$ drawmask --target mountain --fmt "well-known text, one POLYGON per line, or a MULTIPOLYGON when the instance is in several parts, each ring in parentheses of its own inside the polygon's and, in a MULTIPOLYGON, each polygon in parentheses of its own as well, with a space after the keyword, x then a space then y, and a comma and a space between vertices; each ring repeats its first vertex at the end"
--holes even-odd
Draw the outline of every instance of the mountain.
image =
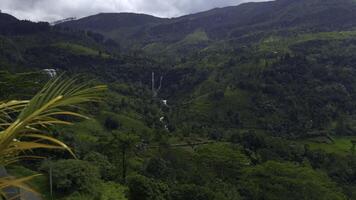
POLYGON ((183 39, 188 35, 198 30, 204 31, 210 39, 217 40, 231 38, 237 38, 261 31, 281 31, 293 29, 311 32, 326 30, 346 30, 356 25, 355 19, 356 15, 356 3, 352 0, 279 0, 275 1, 254 3, 247 3, 237 6, 215 9, 200 13, 169 19, 164 19, 146 15, 141 15, 126 13, 119 14, 105 13, 84 18, 73 21, 60 24, 60 26, 93 31, 101 33, 120 42, 127 40, 137 42, 144 45, 155 42, 176 42, 183 39))
POLYGON ((244 129, 249 128, 262 129, 272 134, 294 137, 303 137, 314 131, 328 129, 334 130, 336 122, 344 115, 352 119, 355 100, 352 94, 356 91, 355 82, 350 76, 356 73, 353 64, 356 59, 355 51, 355 0, 278 0, 269 2, 249 3, 231 7, 217 9, 171 19, 164 19, 142 14, 124 13, 100 14, 52 26, 45 24, 17 20, 10 17, 8 21, 16 25, 3 30, 13 30, 13 34, 4 33, 0 39, 4 48, 0 49, 0 60, 3 66, 24 67, 29 70, 34 69, 49 69, 53 68, 74 73, 87 73, 109 83, 118 83, 143 88, 147 91, 150 86, 151 73, 155 71, 156 77, 162 76, 162 86, 158 96, 163 99, 168 99, 171 105, 170 121, 174 130, 183 126, 193 127, 200 126, 212 129, 222 126, 232 128, 244 129), (119 45, 110 40, 115 39, 119 45), (288 106, 292 102, 295 107, 288 106), (346 104, 351 106, 346 109, 346 104), (332 93, 338 96, 328 95, 332 93))
MULTIPOLYGON (((81 83, 106 84, 108 88, 101 101, 85 106, 90 119, 66 128, 61 126, 48 130, 51 135, 58 137, 72 148, 79 160, 65 160, 71 155, 54 151, 50 159, 40 165, 31 160, 22 162, 8 173, 18 177, 40 173, 44 176, 29 183, 45 195, 43 199, 127 199, 160 199, 183 200, 190 199, 219 200, 288 199, 338 200, 355 199, 356 177, 355 145, 356 135, 356 43, 355 0, 279 0, 269 2, 250 3, 169 19, 164 19, 142 14, 124 13, 100 14, 52 26, 47 23, 36 23, 18 20, 10 15, 0 14, 0 100, 15 99, 30 99, 54 73, 77 77, 81 83), (53 198, 48 191, 49 175, 53 176, 53 198)), ((41 156, 47 156, 50 152, 37 149, 41 156)), ((5 121, 15 115, 11 110, 5 121)))
POLYGON ((0 26, 5 26, 3 25, 14 23, 18 21, 18 19, 8 14, 4 13, 0 13, 0 26))
POLYGON ((48 23, 44 22, 42 22, 36 23, 24 20, 19 20, 16 18, 8 14, 4 13, 0 13, 0 33, 6 35, 16 35, 31 34, 36 32, 40 32, 45 30, 49 30, 49 28, 48 23))
MULTIPOLYGON (((115 38, 119 43, 124 43, 128 40, 137 40, 141 32, 148 27, 165 22, 167 19, 158 18, 148 15, 143 14, 125 13, 103 13, 96 15, 87 17, 77 20, 70 21, 56 25, 62 27, 67 27, 72 29, 81 30, 87 30, 104 34, 110 38, 115 38)), ((129 43, 127 44, 133 44, 129 43)))
POLYGON ((62 23, 66 27, 78 29, 85 29, 95 31, 112 31, 116 29, 122 29, 140 26, 145 26, 150 24, 159 23, 165 21, 165 19, 155 17, 148 15, 143 14, 127 13, 103 13, 83 18, 79 20, 74 20, 62 23))
POLYGON ((293 137, 305 137, 314 131, 329 130, 336 133, 336 122, 345 116, 352 123, 355 99, 352 94, 356 91, 355 82, 352 77, 356 69, 352 67, 355 60, 355 29, 356 2, 351 0, 278 0, 269 2, 249 3, 231 7, 215 9, 200 13, 169 19, 164 19, 146 15, 129 13, 109 14, 100 14, 65 23, 52 27, 44 34, 35 34, 37 41, 32 41, 33 37, 23 36, 33 42, 20 43, 17 38, 7 37, 16 43, 7 42, 9 49, 17 53, 15 58, 30 67, 45 65, 47 69, 54 66, 63 70, 86 72, 98 76, 107 81, 145 87, 149 87, 152 71, 162 78, 162 86, 159 95, 162 99, 168 99, 172 106, 169 116, 173 129, 179 129, 183 126, 194 127, 204 127, 208 130, 223 127, 242 129, 261 129, 271 134, 293 137), (118 42, 118 46, 109 46, 101 34, 118 42))

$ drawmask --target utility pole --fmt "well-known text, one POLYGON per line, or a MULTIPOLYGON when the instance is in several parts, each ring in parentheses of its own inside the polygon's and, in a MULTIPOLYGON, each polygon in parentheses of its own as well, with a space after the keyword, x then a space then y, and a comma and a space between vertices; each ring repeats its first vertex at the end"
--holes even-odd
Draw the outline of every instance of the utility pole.
POLYGON ((127 171, 126 160, 126 149, 125 144, 122 148, 122 171, 123 169, 122 177, 123 183, 126 184, 126 175, 127 171))
POLYGON ((52 158, 50 157, 46 159, 46 163, 47 161, 49 165, 48 177, 49 175, 49 185, 50 195, 50 199, 53 200, 53 173, 52 158))
POLYGON ((49 175, 50 189, 50 195, 52 200, 53 200, 53 172, 52 163, 50 163, 49 175))

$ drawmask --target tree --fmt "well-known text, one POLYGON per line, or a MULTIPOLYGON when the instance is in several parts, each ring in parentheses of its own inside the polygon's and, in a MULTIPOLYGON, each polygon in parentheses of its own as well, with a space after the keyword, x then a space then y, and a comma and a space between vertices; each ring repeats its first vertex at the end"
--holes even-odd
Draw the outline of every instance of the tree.
POLYGON ((214 194, 213 192, 208 190, 209 189, 204 187, 193 185, 179 185, 171 192, 170 196, 172 200, 213 200, 214 198, 214 194))
POLYGON ((152 177, 158 179, 162 177, 166 177, 168 168, 166 163, 165 160, 164 160, 159 157, 152 157, 148 162, 146 166, 145 171, 148 175, 150 177, 152 177))
POLYGON ((97 152, 91 152, 84 157, 84 160, 89 162, 98 168, 100 172, 102 179, 107 180, 113 180, 114 178, 114 174, 115 168, 113 164, 108 160, 107 156, 101 154, 97 152))
POLYGON ((126 193, 127 188, 123 186, 116 183, 110 182, 106 183, 103 183, 100 187, 101 192, 100 199, 101 200, 127 200, 125 193, 126 193))
POLYGON ((138 142, 139 140, 138 136, 132 134, 119 132, 118 131, 114 131, 113 134, 113 139, 111 142, 111 146, 115 148, 113 149, 119 149, 121 152, 121 162, 122 176, 122 180, 124 184, 126 183, 127 169, 127 157, 128 155, 132 150, 138 142))
POLYGON ((155 181, 152 179, 139 175, 135 175, 137 176, 133 176, 128 179, 129 195, 129 199, 132 200, 163 200, 167 199, 168 195, 169 189, 167 185, 161 182, 155 181))
POLYGON ((243 172, 243 176, 240 181, 242 193, 247 199, 253 199, 257 200, 268 199, 283 199, 298 200, 302 199, 325 200, 344 200, 347 198, 342 194, 342 190, 336 186, 336 183, 332 182, 325 174, 315 171, 308 167, 299 166, 289 163, 280 163, 272 161, 269 161, 261 165, 246 169, 243 172))
POLYGON ((53 185, 55 190, 58 194, 62 195, 66 194, 70 194, 77 191, 83 193, 88 194, 97 195, 98 192, 96 187, 100 181, 100 172, 98 168, 90 163, 86 161, 70 159, 68 160, 61 160, 51 163, 46 167, 52 167, 53 185))
POLYGON ((205 145, 197 149, 197 154, 199 165, 203 166, 206 169, 212 170, 213 174, 214 173, 220 178, 228 179, 236 177, 239 173, 243 166, 249 165, 250 161, 238 148, 234 149, 234 147, 228 144, 218 143, 216 144, 205 145))

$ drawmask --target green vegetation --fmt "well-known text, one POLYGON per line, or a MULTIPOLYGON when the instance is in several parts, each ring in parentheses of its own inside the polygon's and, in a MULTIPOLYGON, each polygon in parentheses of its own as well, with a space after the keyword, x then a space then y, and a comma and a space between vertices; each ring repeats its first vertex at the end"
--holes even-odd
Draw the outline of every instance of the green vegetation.
POLYGON ((329 179, 326 175, 314 171, 307 167, 301 167, 287 163, 286 164, 269 161, 264 164, 248 170, 244 173, 241 183, 246 185, 248 195, 250 199, 277 199, 281 198, 286 199, 320 199, 341 200, 346 199, 341 190, 333 183, 329 179))
MULTIPOLYGON (((41 156, 24 154, 38 149, 50 149, 65 150, 74 155, 71 149, 61 141, 44 133, 44 129, 60 124, 69 126, 71 122, 67 120, 58 117, 78 117, 85 118, 84 116, 67 108, 72 106, 87 102, 98 101, 100 92, 104 91, 106 87, 102 86, 89 87, 87 84, 75 85, 76 79, 67 79, 62 81, 58 78, 47 83, 34 97, 29 100, 13 100, 0 102, 0 117, 1 121, 0 128, 0 164, 5 172, 5 167, 26 159, 32 159, 39 158, 41 156)), ((26 172, 32 175, 21 178, 11 178, 5 174, 0 179, 0 196, 7 199, 12 198, 6 191, 7 188, 16 187, 34 193, 32 189, 26 185, 26 182, 40 175, 37 174, 31 174, 31 172, 26 172)))
POLYGON ((314 150, 316 150, 320 149, 328 153, 334 153, 342 155, 348 155, 352 154, 352 148, 353 146, 352 141, 356 141, 356 137, 354 136, 348 136, 344 137, 337 137, 333 138, 333 140, 328 143, 321 141, 322 142, 312 141, 306 141, 302 143, 309 145, 310 148, 314 150))
MULTIPOLYGON (((173 19, 163 19, 150 16, 126 13, 116 14, 101 14, 55 26, 18 20, 0 12, 0 101, 8 103, 12 100, 36 98, 31 108, 25 112, 26 116, 38 106, 48 103, 51 98, 46 98, 47 92, 51 97, 72 94, 64 92, 67 84, 58 88, 55 84, 36 95, 47 82, 57 82, 53 75, 72 76, 77 77, 77 82, 88 86, 107 85, 108 89, 102 96, 101 101, 88 102, 80 108, 69 106, 72 116, 51 116, 62 122, 76 122, 70 126, 59 124, 49 127, 41 121, 35 121, 35 128, 56 139, 57 143, 39 138, 33 142, 46 147, 57 144, 56 149, 38 149, 16 153, 23 156, 34 155, 49 158, 44 160, 24 160, 5 167, 11 176, 24 177, 43 174, 26 182, 43 195, 43 200, 236 200, 291 199, 336 200, 356 199, 356 78, 356 42, 355 21, 356 5, 353 0, 278 0, 269 2, 245 4, 241 6, 218 9, 173 19), (86 115, 89 119, 77 121, 77 115, 86 115), (58 151, 59 147, 71 150, 75 157, 68 152, 58 151)), ((11 113, 0 119, 0 127, 8 128, 7 119, 14 123, 21 109, 15 113, 11 113)), ((31 142, 30 137, 14 137, 20 142, 31 142)), ((33 131, 31 124, 23 128, 28 132, 33 131)), ((44 121, 53 124, 45 112, 44 121)), ((18 147, 16 142, 9 139, 13 148, 18 147)), ((5 151, 0 160, 10 157, 5 151)), ((11 105, 16 109, 28 104, 11 105)), ((0 133, 0 143, 5 134, 0 133)), ((57 112, 56 108, 47 112, 57 112)))
MULTIPOLYGON (((49 182, 46 176, 38 176, 28 181, 27 184, 37 192, 38 192, 45 198, 50 198, 50 192, 48 182, 49 182)), ((12 167, 8 168, 8 173, 14 176, 19 177, 30 177, 35 175, 39 172, 33 171, 31 170, 22 166, 10 166, 12 167)))
POLYGON ((52 45, 55 47, 66 50, 71 53, 76 55, 93 56, 98 56, 103 58, 107 58, 111 57, 107 54, 97 50, 80 45, 71 43, 59 43, 52 45))
POLYGON ((263 52, 272 52, 280 54, 291 53, 291 49, 288 47, 298 44, 313 41, 326 41, 345 40, 354 38, 356 36, 356 32, 354 31, 341 31, 339 32, 324 32, 309 34, 299 34, 291 37, 287 37, 271 36, 265 39, 260 44, 259 49, 263 52))

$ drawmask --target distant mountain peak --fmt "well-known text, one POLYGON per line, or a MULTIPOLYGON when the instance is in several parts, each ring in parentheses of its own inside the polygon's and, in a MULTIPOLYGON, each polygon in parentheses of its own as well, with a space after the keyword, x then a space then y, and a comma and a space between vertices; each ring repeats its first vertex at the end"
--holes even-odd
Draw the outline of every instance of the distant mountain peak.
POLYGON ((145 25, 149 23, 153 23, 162 21, 164 19, 145 14, 129 13, 100 13, 95 15, 86 17, 80 19, 67 22, 61 23, 59 25, 77 29, 82 29, 98 31, 99 30, 107 31, 111 31, 120 28, 125 28, 145 25))

